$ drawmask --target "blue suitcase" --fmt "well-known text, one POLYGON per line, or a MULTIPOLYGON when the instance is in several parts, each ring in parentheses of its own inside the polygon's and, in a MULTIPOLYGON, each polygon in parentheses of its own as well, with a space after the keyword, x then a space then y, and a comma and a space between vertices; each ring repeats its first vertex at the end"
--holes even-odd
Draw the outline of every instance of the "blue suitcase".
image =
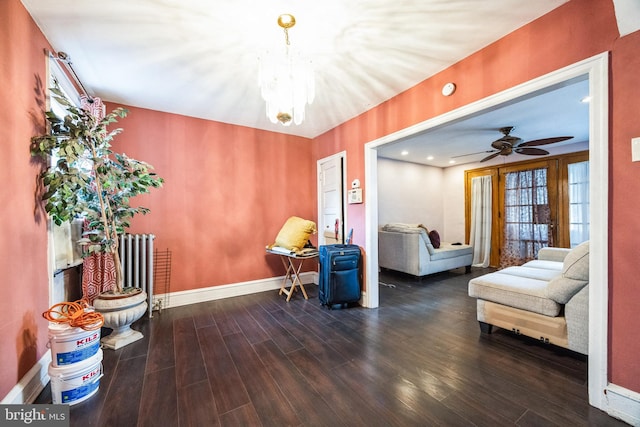
POLYGON ((334 244, 332 245, 321 245, 319 248, 319 263, 320 267, 319 282, 319 299, 321 304, 332 308, 336 305, 345 305, 359 301, 361 294, 362 270, 361 252, 359 246, 351 244, 346 245, 342 244, 334 244))

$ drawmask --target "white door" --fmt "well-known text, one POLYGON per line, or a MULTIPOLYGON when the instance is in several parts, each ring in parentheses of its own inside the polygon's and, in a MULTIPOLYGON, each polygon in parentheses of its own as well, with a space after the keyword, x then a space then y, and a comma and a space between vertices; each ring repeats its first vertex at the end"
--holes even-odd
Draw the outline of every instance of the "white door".
POLYGON ((319 222, 318 226, 319 230, 318 243, 320 245, 339 243, 344 243, 344 199, 343 194, 344 168, 342 155, 337 155, 318 161, 318 172, 319 184, 318 182, 319 222))

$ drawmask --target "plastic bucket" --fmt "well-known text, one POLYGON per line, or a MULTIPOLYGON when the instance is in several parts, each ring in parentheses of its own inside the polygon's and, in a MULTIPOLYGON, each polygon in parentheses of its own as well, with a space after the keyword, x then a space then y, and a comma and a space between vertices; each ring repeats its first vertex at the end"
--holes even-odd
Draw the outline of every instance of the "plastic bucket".
POLYGON ((61 367, 56 367, 50 364, 48 371, 51 381, 51 388, 53 404, 67 404, 71 405, 82 402, 92 396, 98 391, 100 378, 102 377, 102 363, 103 354, 101 348, 95 355, 82 362, 67 366, 61 367))
POLYGON ((68 365, 81 362, 95 355, 98 351, 100 347, 100 329, 89 331, 76 327, 72 327, 66 324, 58 324, 52 323, 49 327, 49 345, 51 350, 52 364, 56 367, 68 365))

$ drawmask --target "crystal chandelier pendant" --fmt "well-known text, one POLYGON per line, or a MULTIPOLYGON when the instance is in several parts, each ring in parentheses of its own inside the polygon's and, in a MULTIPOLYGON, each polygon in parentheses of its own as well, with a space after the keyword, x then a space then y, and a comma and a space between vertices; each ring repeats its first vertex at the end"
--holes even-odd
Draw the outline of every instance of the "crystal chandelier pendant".
POLYGON ((295 25, 295 18, 291 15, 281 15, 278 20, 278 24, 284 29, 286 42, 283 48, 265 52, 260 58, 260 72, 259 81, 262 96, 266 103, 266 114, 272 123, 280 123, 285 126, 289 126, 292 122, 298 125, 304 121, 306 103, 312 104, 315 94, 313 68, 310 60, 305 57, 289 43, 288 29, 295 25))

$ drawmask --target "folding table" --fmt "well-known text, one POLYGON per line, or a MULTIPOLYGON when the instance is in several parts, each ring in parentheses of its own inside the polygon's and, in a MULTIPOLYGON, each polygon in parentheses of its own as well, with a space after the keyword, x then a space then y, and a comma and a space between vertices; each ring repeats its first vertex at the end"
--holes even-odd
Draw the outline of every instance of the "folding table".
POLYGON ((305 299, 309 299, 300 277, 300 274, 304 261, 318 257, 318 252, 316 251, 300 254, 293 252, 285 252, 272 249, 266 249, 266 252, 270 254, 278 255, 280 258, 286 271, 281 287, 279 291, 279 295, 286 294, 287 296, 286 301, 289 301, 297 286, 301 289, 305 299), (288 282, 292 285, 287 289, 288 282))

